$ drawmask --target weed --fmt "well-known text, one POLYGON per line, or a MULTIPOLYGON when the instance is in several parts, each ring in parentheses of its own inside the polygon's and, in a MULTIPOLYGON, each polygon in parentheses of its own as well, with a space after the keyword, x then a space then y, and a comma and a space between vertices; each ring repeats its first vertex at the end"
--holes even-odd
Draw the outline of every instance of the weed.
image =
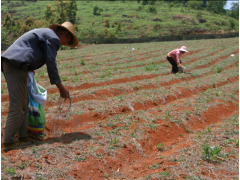
POLYGON ((144 176, 145 180, 148 180, 152 178, 153 177, 149 174, 148 176, 144 176))
POLYGON ((107 174, 105 174, 105 179, 108 179, 109 177, 109 175, 107 174))
POLYGON ((218 162, 218 158, 217 157, 220 153, 221 150, 220 147, 216 146, 210 147, 209 144, 204 144, 203 147, 203 153, 204 157, 203 155, 203 160, 205 160, 209 162, 216 163, 214 162, 218 162))
POLYGON ((81 65, 85 65, 85 63, 84 58, 81 58, 81 65))
POLYGON ((1 94, 5 93, 4 92, 4 89, 1 89, 1 94))
POLYGON ((63 81, 67 81, 68 79, 68 77, 63 77, 65 76, 61 77, 61 78, 63 81))
POLYGON ((6 159, 3 155, 1 158, 1 161, 7 160, 6 159))
POLYGON ((6 169, 6 174, 9 175, 15 175, 16 173, 16 169, 14 169, 11 167, 6 167, 5 171, 6 169))
POLYGON ((158 145, 157 143, 157 147, 159 151, 163 151, 164 149, 164 144, 163 143, 159 143, 158 145))
POLYGON ((112 144, 116 144, 120 141, 119 140, 116 136, 114 139, 109 142, 112 144))
POLYGON ((153 166, 149 166, 148 165, 149 169, 153 169, 161 167, 161 165, 157 163, 154 163, 153 166))
POLYGON ((36 146, 33 146, 32 149, 32 153, 37 153, 36 146))
POLYGON ((20 169, 24 169, 27 165, 27 164, 24 160, 24 162, 21 163, 23 164, 16 166, 19 167, 20 169))
POLYGON ((217 67, 216 73, 218 73, 222 72, 223 68, 224 67, 217 67))
POLYGON ((159 176, 170 176, 170 172, 168 171, 164 172, 159 172, 159 176))
POLYGON ((74 161, 85 161, 86 159, 87 158, 83 158, 78 156, 74 156, 74 161))
POLYGON ((36 166, 38 169, 42 169, 42 165, 37 164, 36 166))

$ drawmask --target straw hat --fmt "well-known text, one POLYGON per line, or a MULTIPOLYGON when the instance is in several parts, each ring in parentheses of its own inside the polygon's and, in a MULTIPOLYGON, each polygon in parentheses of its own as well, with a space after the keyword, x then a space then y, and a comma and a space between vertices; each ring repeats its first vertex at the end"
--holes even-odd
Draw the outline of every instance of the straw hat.
POLYGON ((73 41, 69 41, 73 43, 69 44, 66 45, 73 48, 75 48, 79 43, 78 39, 74 33, 74 27, 72 23, 70 22, 64 22, 64 23, 60 25, 61 24, 52 24, 48 27, 51 29, 55 31, 56 29, 57 31, 57 27, 61 27, 66 29, 72 36, 73 37, 73 41))
POLYGON ((179 50, 181 51, 188 52, 187 49, 187 47, 186 46, 182 46, 179 50))

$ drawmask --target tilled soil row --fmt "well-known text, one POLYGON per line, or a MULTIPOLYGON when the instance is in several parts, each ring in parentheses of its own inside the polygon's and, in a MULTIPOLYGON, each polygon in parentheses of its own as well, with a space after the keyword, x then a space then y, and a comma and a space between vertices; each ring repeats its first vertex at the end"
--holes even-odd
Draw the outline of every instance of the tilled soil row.
MULTIPOLYGON (((111 81, 106 82, 94 83, 85 83, 79 86, 71 87, 65 87, 69 90, 73 90, 72 91, 87 89, 98 86, 105 86, 113 84, 118 84, 123 83, 136 81, 146 79, 152 79, 159 76, 165 76, 169 74, 170 73, 160 73, 162 74, 139 75, 134 76, 127 78, 115 79, 111 81)), ((201 65, 196 67, 192 69, 187 71, 188 72, 190 72, 197 69, 205 68, 209 66, 213 65, 222 60, 223 60, 230 56, 229 55, 225 55, 207 64, 201 65)), ((9 95, 1 95, 1 101, 4 102, 8 101, 9 99, 9 95)), ((49 95, 50 94, 54 94, 58 92, 58 89, 54 88, 56 89, 47 89, 49 95)), ((85 100, 98 99, 98 97, 90 95, 86 95, 89 97, 85 97, 85 100)), ((113 89, 110 90, 112 91, 114 91, 114 95, 115 94, 123 93, 119 90, 113 89)), ((234 63, 229 66, 224 68, 225 70, 234 66, 235 63, 234 63)), ((190 78, 186 78, 186 80, 190 80, 194 77, 188 77, 190 78)), ((105 91, 105 90, 100 90, 98 94, 102 94, 101 91, 105 91)), ((232 53, 238 53, 238 50, 237 50, 232 53)), ((162 86, 163 86, 167 84, 159 84, 162 86)), ((198 59, 193 60, 196 61, 200 59, 198 59)), ((209 74, 207 73, 203 75, 207 75, 209 74)), ((172 85, 170 84, 172 83, 168 84, 168 85, 172 85)), ((109 91, 107 89, 106 92, 109 91)), ((210 74, 213 72, 208 73, 210 74)), ((143 88, 142 86, 141 89, 143 88)), ((125 90, 128 91, 130 90, 125 90)), ((110 92, 111 93, 112 95, 112 92, 110 92)), ((52 102, 47 102, 50 103, 52 102)))
MULTIPOLYGON (((105 86, 114 84, 118 84, 123 83, 130 82, 147 79, 151 79, 155 78, 159 76, 162 76, 169 75, 169 73, 163 73, 159 74, 155 74, 143 75, 138 75, 126 78, 115 79, 111 81, 102 82, 96 83, 85 83, 79 86, 71 87, 72 86, 68 87, 68 85, 66 88, 73 91, 78 90, 87 89, 98 86, 105 86)), ((194 70, 208 67, 215 64, 220 61, 226 59, 231 54, 227 54, 229 55, 226 55, 209 63, 203 65, 197 66, 193 69, 186 71, 189 72, 190 72, 194 70)), ((56 89, 48 89, 48 93, 50 94, 54 94, 55 93, 59 91, 56 89)), ((239 51, 235 51, 233 52, 237 52, 239 51)))
MULTIPOLYGON (((100 149, 95 153, 102 156, 100 159, 91 155, 90 156, 86 156, 86 160, 83 162, 72 162, 71 168, 65 174, 75 179, 88 179, 90 176, 94 179, 102 179, 106 174, 110 175, 108 177, 112 179, 122 178, 129 179, 135 179, 146 176, 153 173, 170 171, 169 166, 178 166, 179 162, 170 161, 169 157, 176 153, 177 150, 181 148, 190 146, 190 142, 186 142, 186 140, 188 133, 184 127, 178 126, 174 123, 168 122, 165 125, 156 130, 150 129, 146 131, 147 137, 139 142, 140 146, 138 149, 133 143, 127 143, 122 147, 116 151, 113 156, 111 153, 107 153, 100 149), (159 152, 155 145, 160 142, 165 144, 165 149, 163 152, 159 152), (161 165, 157 167, 151 168, 154 164, 161 165), (139 150, 140 147, 144 150, 143 153, 139 150), (179 134, 185 137, 179 138, 179 134), (172 145, 174 144, 174 148, 171 148, 172 145), (93 171, 89 171, 90 168, 93 171)), ((229 103, 223 104, 210 108, 201 116, 205 120, 200 127, 192 125, 191 127, 198 129, 203 129, 213 123, 217 123, 221 122, 224 118, 228 118, 232 116, 239 108, 233 103, 229 103), (214 116, 216 118, 211 118, 214 116)), ((81 155, 81 148, 79 149, 76 148, 71 151, 77 155, 81 155)), ((91 145, 87 142, 88 146, 91 145)))
MULTIPOLYGON (((87 95, 83 95, 80 97, 75 97, 72 99, 72 103, 76 103, 81 101, 92 100, 104 100, 108 97, 113 97, 122 95, 127 94, 131 94, 136 92, 140 90, 151 89, 158 89, 160 85, 161 87, 170 86, 179 83, 183 81, 188 81, 205 77, 209 75, 214 74, 214 72, 208 72, 199 76, 189 77, 185 77, 185 78, 180 80, 178 79, 174 79, 168 82, 163 82, 156 84, 145 85, 138 88, 127 89, 121 88, 121 90, 112 88, 110 90, 106 89, 97 90, 94 95, 91 94, 87 95)), ((49 101, 46 103, 46 107, 51 107, 56 106, 61 104, 59 103, 49 101)), ((223 71, 227 70, 236 66, 235 63, 232 63, 232 64, 226 67, 225 67, 223 71)))
MULTIPOLYGON (((46 126, 46 129, 48 133, 48 137, 54 136, 55 129, 56 130, 60 128, 58 127, 68 127, 67 131, 71 129, 76 129, 81 124, 83 124, 89 122, 95 122, 108 119, 109 117, 114 116, 117 114, 128 114, 133 112, 130 107, 126 106, 122 106, 124 107, 116 108, 112 109, 102 113, 98 112, 93 112, 87 113, 80 115, 73 115, 72 118, 67 121, 58 119, 54 119, 48 120, 48 122, 46 126)), ((180 99, 187 98, 205 91, 208 89, 210 89, 222 86, 226 84, 238 81, 238 77, 237 76, 229 79, 225 81, 218 83, 216 83, 214 87, 211 85, 206 85, 197 89, 194 92, 186 88, 182 88, 180 89, 178 94, 169 95, 163 99, 161 98, 156 98, 159 99, 154 101, 152 100, 148 100, 143 103, 139 103, 139 102, 132 103, 132 107, 134 108, 134 111, 146 110, 147 109, 154 108, 160 105, 164 105, 180 99)))
MULTIPOLYGON (((137 60, 127 61, 116 63, 113 64, 115 65, 100 65, 103 66, 115 66, 121 64, 129 63, 130 62, 135 62, 147 60, 155 57, 159 57, 159 55, 153 55, 153 56, 146 58, 142 57, 144 58, 138 58, 138 60, 136 56, 130 56, 128 57, 133 57, 137 60)), ((183 56, 186 57, 187 57, 195 53, 198 53, 205 50, 206 49, 199 49, 201 50, 196 50, 189 53, 183 56)), ((143 66, 141 65, 134 65, 136 66, 131 66, 124 68, 119 67, 116 69, 127 69, 125 68, 129 69, 143 66)), ((83 71, 81 72, 78 73, 84 74, 91 73, 90 71, 83 71)), ((166 60, 161 60, 154 63, 157 64, 161 62, 166 62, 166 60)), ((111 60, 109 61, 114 61, 119 60, 124 58, 116 58, 118 59, 111 60)), ((79 67, 84 65, 76 65, 73 67, 79 67)), ((98 72, 98 70, 94 71, 92 71, 92 73, 96 72, 98 72)), ((68 66, 70 67, 67 67, 67 69, 70 68, 72 68, 72 66, 68 66)), ((96 63, 89 63, 94 65, 96 63)), ((104 70, 109 70, 107 69, 101 69, 104 70)), ((219 50, 218 52, 220 52, 219 50)))

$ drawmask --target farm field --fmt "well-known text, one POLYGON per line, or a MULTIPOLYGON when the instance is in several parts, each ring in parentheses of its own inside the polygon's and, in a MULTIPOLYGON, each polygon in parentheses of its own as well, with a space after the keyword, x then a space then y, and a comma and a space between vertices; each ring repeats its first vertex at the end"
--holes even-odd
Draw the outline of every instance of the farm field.
MULTIPOLYGON (((47 73, 46 66, 36 71, 35 80, 42 86, 48 90, 48 100, 45 105, 46 127, 44 140, 28 147, 7 152, 1 151, 1 179, 8 179, 12 177, 23 179, 79 179, 83 180, 112 179, 136 179, 140 180, 151 179, 238 179, 239 169, 239 54, 239 38, 228 38, 226 39, 200 40, 144 43, 134 44, 121 44, 91 45, 81 46, 77 49, 59 51, 57 57, 58 68, 63 84, 70 92, 72 99, 72 104, 69 109, 70 102, 59 99, 59 93, 55 85, 51 85, 47 73), (185 53, 182 57, 183 64, 187 69, 187 73, 170 74, 171 68, 166 58, 168 52, 184 45, 187 46, 189 53, 185 53)), ((3 134, 9 106, 7 86, 2 73, 1 80, 1 134, 3 134)))

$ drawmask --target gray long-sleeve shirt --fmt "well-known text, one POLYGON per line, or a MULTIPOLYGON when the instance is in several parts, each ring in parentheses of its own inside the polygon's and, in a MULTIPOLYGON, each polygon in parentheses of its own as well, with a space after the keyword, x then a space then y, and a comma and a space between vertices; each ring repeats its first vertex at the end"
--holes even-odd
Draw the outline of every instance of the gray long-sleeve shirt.
POLYGON ((29 70, 35 70, 41 67, 46 63, 48 73, 51 84, 55 84, 62 83, 58 72, 56 61, 56 57, 57 53, 61 45, 61 41, 60 40, 54 31, 48 28, 41 28, 39 29, 35 29, 28 32, 24 34, 15 41, 1 56, 9 60, 14 67, 19 68, 28 67, 29 70))

